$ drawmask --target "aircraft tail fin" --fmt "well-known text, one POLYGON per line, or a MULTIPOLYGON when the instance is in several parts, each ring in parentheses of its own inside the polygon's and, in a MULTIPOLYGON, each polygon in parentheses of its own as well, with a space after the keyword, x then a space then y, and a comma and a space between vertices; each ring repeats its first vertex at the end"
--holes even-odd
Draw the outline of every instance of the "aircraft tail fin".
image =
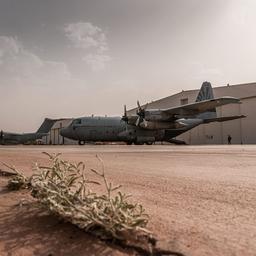
POLYGON ((36 133, 48 133, 54 124, 54 123, 58 120, 54 119, 45 118, 44 121, 39 128, 36 133))
MULTIPOLYGON (((202 85, 200 90, 196 99, 196 102, 200 102, 202 101, 214 99, 214 96, 212 87, 210 82, 205 81, 202 85)), ((216 118, 217 116, 216 112, 216 108, 213 108, 204 113, 198 115, 198 118, 205 119, 216 118)))
POLYGON ((204 101, 205 100, 214 99, 213 90, 210 82, 205 81, 204 83, 203 81, 203 83, 196 99, 196 102, 204 101))

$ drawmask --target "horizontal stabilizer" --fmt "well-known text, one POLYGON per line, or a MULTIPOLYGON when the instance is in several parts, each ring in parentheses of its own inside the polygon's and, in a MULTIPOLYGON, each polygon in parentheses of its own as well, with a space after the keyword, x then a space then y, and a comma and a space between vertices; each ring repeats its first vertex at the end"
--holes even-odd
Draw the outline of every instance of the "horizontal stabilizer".
POLYGON ((185 141, 174 139, 169 139, 168 142, 178 145, 186 145, 187 143, 185 141))
POLYGON ((219 122, 221 122, 233 120, 247 117, 243 115, 238 115, 240 116, 234 116, 220 117, 208 119, 204 119, 203 123, 219 122))

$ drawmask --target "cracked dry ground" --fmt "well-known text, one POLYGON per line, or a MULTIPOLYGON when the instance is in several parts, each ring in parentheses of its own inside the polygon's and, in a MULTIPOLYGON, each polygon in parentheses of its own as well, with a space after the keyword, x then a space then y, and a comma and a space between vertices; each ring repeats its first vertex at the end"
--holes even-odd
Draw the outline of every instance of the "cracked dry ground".
MULTIPOLYGON (((76 162, 84 161, 88 167, 101 168, 95 157, 96 152, 104 160, 108 177, 116 184, 123 184, 122 190, 133 195, 133 200, 143 204, 150 216, 150 222, 148 227, 162 242, 162 246, 185 255, 256 255, 256 146, 250 146, 159 146, 86 146, 82 147, 70 146, 61 147, 33 146, 0 147, 0 162, 11 163, 24 170, 26 174, 30 175, 33 162, 47 163, 47 159, 41 152, 62 152, 62 158, 76 162)), ((38 209, 27 205, 21 206, 14 206, 22 200, 28 197, 25 191, 9 193, 4 189, 6 178, 0 177, 0 255, 136 255, 134 251, 126 250, 114 245, 108 245, 91 237, 69 224, 62 223, 38 209)), ((0 164, 0 170, 5 168, 0 164)))

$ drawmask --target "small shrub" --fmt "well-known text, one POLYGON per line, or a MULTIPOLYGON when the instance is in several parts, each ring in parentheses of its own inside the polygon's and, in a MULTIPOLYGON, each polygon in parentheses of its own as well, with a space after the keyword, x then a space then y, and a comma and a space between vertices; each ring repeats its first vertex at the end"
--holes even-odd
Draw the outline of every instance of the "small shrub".
POLYGON ((30 183, 30 179, 26 177, 23 173, 19 171, 13 166, 8 165, 4 163, 3 163, 7 168, 11 169, 14 173, 11 175, 9 175, 13 177, 8 181, 8 185, 7 186, 9 190, 14 190, 27 189, 29 188, 31 184, 30 183))
POLYGON ((50 166, 40 166, 36 164, 34 170, 35 173, 29 178, 25 177, 22 173, 18 172, 14 167, 9 167, 18 174, 7 184, 10 189, 31 188, 31 194, 43 205, 54 214, 59 216, 66 221, 73 223, 85 231, 90 232, 104 239, 110 239, 114 238, 120 240, 124 240, 136 237, 137 234, 146 234, 151 233, 145 229, 148 222, 148 216, 140 204, 133 204, 128 201, 129 196, 120 191, 120 186, 114 186, 107 181, 104 164, 100 157, 97 157, 103 167, 101 172, 94 169, 87 170, 84 163, 73 164, 60 158, 60 154, 51 155, 44 152, 50 159, 50 166), (99 186, 104 186, 106 193, 100 194, 93 192, 91 188, 91 184, 99 186), (89 179, 89 173, 93 176, 101 179, 101 182, 89 179))
POLYGON ((129 196, 120 191, 120 186, 114 186, 106 179, 104 164, 100 157, 96 156, 101 163, 102 167, 102 172, 93 169, 87 170, 82 162, 75 164, 65 161, 60 158, 60 154, 55 154, 51 155, 44 152, 50 159, 50 166, 40 166, 36 164, 34 169, 35 173, 29 178, 20 172, 14 167, 5 165, 17 174, 8 182, 8 188, 12 190, 24 189, 30 189, 32 196, 48 210, 64 220, 72 223, 80 228, 97 236, 103 239, 114 239, 121 246, 132 248, 142 255, 175 255, 183 256, 182 253, 172 251, 158 246, 157 240, 146 228, 148 221, 148 216, 140 204, 133 204, 128 201, 129 196), (95 193, 90 189, 92 184, 99 186, 104 186, 106 193, 102 194, 95 193), (95 180, 88 179, 89 173, 94 174, 94 177, 101 178, 101 183, 95 180))

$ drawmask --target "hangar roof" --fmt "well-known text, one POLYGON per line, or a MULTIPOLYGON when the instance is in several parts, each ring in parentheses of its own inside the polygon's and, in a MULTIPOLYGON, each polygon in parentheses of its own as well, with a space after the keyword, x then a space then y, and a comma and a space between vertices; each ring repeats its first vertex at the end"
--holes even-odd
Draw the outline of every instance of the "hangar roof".
POLYGON ((66 118, 60 121, 55 122, 55 123, 52 128, 53 129, 58 129, 64 127, 66 127, 72 122, 73 118, 66 118))
MULTIPOLYGON (((214 97, 231 96, 242 99, 245 98, 256 96, 256 82, 252 83, 240 84, 222 86, 213 88, 214 97)), ((199 89, 182 91, 176 94, 148 103, 148 108, 156 109, 159 108, 165 108, 182 105, 181 104, 181 100, 183 99, 187 99, 189 104, 190 103, 195 102, 195 100, 200 89, 199 87, 199 89)), ((135 113, 136 109, 136 108, 129 110, 129 114, 134 113, 135 113)))

